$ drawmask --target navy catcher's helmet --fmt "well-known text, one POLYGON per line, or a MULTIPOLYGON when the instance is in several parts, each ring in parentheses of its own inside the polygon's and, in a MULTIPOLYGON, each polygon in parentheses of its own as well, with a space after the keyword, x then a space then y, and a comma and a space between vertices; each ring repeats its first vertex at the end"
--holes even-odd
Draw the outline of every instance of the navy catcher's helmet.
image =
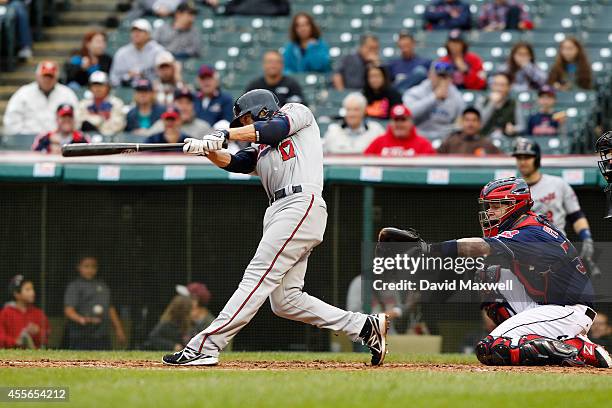
POLYGON ((510 177, 491 181, 483 187, 479 199, 479 203, 481 208, 479 212, 479 219, 484 237, 491 237, 512 227, 516 220, 531 209, 533 202, 528 185, 522 178, 510 177))
POLYGON ((514 146, 512 154, 513 157, 520 156, 531 156, 535 157, 535 165, 536 169, 539 169, 541 164, 541 150, 539 145, 535 142, 525 138, 518 138, 514 146))
POLYGON ((270 118, 273 114, 279 110, 279 101, 275 94, 268 90, 262 89, 255 89, 247 92, 237 99, 233 107, 234 118, 229 127, 240 127, 241 126, 240 118, 250 113, 254 121, 266 120, 270 118))

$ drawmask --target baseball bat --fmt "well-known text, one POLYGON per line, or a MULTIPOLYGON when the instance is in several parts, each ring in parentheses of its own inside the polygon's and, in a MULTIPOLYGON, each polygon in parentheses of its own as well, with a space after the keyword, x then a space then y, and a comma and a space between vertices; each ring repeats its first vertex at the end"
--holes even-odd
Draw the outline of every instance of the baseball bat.
POLYGON ((184 143, 76 143, 62 146, 62 156, 67 157, 106 155, 135 152, 152 151, 162 151, 171 150, 184 147, 184 143))

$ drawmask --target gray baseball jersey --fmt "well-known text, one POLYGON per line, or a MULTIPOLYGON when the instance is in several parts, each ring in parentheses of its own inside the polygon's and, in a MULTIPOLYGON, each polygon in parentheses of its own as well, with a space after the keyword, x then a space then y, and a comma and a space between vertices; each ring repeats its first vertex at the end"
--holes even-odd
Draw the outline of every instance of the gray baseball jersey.
POLYGON ((566 181, 559 177, 545 174, 542 174, 541 179, 535 184, 530 186, 531 195, 534 202, 532 211, 547 218, 556 226, 565 233, 566 220, 566 216, 580 210, 580 205, 576 195, 572 188, 566 181))
POLYGON ((291 186, 302 185, 302 191, 277 200, 266 210, 263 222, 263 235, 255 254, 245 271, 239 286, 218 316, 210 325, 191 339, 188 346, 208 355, 217 356, 242 327, 248 323, 268 298, 275 315, 336 331, 343 331, 354 340, 358 339, 360 331, 364 326, 367 316, 361 313, 346 311, 328 304, 302 291, 309 256, 311 252, 323 239, 327 218, 326 204, 321 195, 323 184, 323 159, 319 128, 312 113, 305 105, 290 103, 283 106, 280 112, 288 118, 290 135, 277 146, 259 145, 256 170, 269 197, 276 191, 291 186))
POLYGON ((287 103, 279 111, 288 118, 290 128, 288 137, 281 142, 277 148, 267 145, 258 145, 258 156, 256 172, 260 177, 264 188, 269 197, 276 191, 290 185, 301 185, 307 189, 320 195, 323 188, 323 156, 319 128, 313 115, 309 108, 299 103, 287 103))

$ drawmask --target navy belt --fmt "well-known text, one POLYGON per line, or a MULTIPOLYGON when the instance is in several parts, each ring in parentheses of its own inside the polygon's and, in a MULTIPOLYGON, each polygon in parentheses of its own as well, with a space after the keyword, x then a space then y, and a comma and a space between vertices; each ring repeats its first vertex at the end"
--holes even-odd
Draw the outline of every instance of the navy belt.
POLYGON ((592 309, 589 307, 588 306, 586 312, 585 310, 585 315, 591 319, 592 320, 594 320, 596 315, 596 312, 592 309))
POLYGON ((285 187, 274 192, 273 197, 270 197, 270 204, 278 200, 286 197, 293 194, 300 193, 303 191, 302 186, 300 185, 295 185, 291 187, 291 193, 288 194, 285 187))

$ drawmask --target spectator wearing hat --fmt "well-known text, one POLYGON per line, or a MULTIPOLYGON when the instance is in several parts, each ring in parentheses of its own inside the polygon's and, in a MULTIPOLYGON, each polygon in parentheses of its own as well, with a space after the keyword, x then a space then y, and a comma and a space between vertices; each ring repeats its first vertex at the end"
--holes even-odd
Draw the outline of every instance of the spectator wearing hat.
POLYGON ((180 63, 176 61, 172 53, 165 51, 161 51, 157 56, 155 61, 157 78, 153 82, 153 86, 156 93, 157 102, 161 105, 170 106, 173 102, 175 90, 182 88, 184 85, 181 76, 181 67, 180 63))
POLYGON ((8 291, 12 300, 5 304, 3 308, 0 312, 0 348, 10 348, 14 347, 27 348, 38 348, 47 345, 50 329, 48 319, 43 310, 35 306, 35 292, 33 282, 22 275, 16 275, 10 280, 8 291))
POLYGON ((482 5, 478 21, 478 25, 481 30, 488 31, 519 30, 529 30, 533 29, 533 22, 531 21, 525 5, 520 2, 513 0, 492 0, 487 3, 482 5))
POLYGON ((293 17, 289 31, 290 42, 285 45, 284 56, 285 73, 318 72, 325 73, 330 71, 330 64, 329 47, 325 41, 321 38, 321 31, 311 15, 303 12, 299 12, 293 17))
POLYGON ((160 119, 165 107, 156 103, 155 95, 151 81, 147 79, 141 79, 134 82, 134 105, 127 114, 125 131, 144 136, 148 134, 151 127, 160 119))
POLYGON ((283 74, 284 67, 282 54, 275 50, 269 50, 264 53, 262 61, 263 71, 263 76, 254 80, 249 83, 244 91, 245 92, 255 89, 266 89, 272 92, 278 97, 280 107, 288 102, 305 103, 301 87, 297 81, 289 76, 283 74))
POLYGON ((174 17, 172 22, 167 22, 156 28, 153 34, 153 39, 179 59, 184 59, 196 57, 200 54, 200 49, 201 45, 198 33, 194 26, 195 16, 197 15, 197 11, 193 4, 188 2, 184 2, 179 5, 174 13, 174 17))
POLYGON ((89 82, 89 89, 92 97, 83 99, 79 104, 77 113, 78 127, 83 131, 97 133, 106 136, 111 136, 120 132, 125 128, 126 122, 126 116, 124 112, 124 104, 120 99, 110 94, 111 89, 108 76, 104 71, 96 71, 90 75, 89 82))
POLYGON ((565 122, 567 117, 565 111, 554 112, 556 100, 556 93, 553 87, 545 85, 538 91, 538 112, 530 115, 527 121, 527 134, 535 136, 553 136, 561 133, 561 127, 565 122))
POLYGON ((366 118, 367 99, 360 92, 352 92, 345 97, 342 104, 345 111, 344 117, 340 123, 334 123, 330 124, 325 134, 323 148, 325 153, 336 154, 362 154, 371 141, 385 131, 381 124, 375 121, 371 121, 366 118))
POLYGON ((427 78, 427 75, 431 65, 431 60, 418 56, 415 52, 415 39, 409 32, 400 32, 397 44, 400 51, 400 58, 389 61, 387 66, 392 84, 397 91, 403 92, 409 88, 418 84, 427 78))
POLYGON ((141 136, 145 136, 149 134, 149 129, 160 119, 166 108, 155 101, 155 93, 153 90, 153 83, 147 79, 140 79, 134 82, 134 102, 132 107, 128 112, 126 120, 125 131, 141 136))
POLYGON ((198 282, 190 282, 187 286, 179 285, 176 286, 177 293, 185 296, 189 296, 192 300, 191 319, 192 326, 190 335, 187 337, 190 338, 202 331, 212 323, 216 317, 211 313, 207 307, 211 297, 210 291, 208 289, 205 284, 198 282))
POLYGON ((58 107, 56 117, 57 128, 52 131, 39 134, 32 145, 32 150, 48 153, 56 154, 60 154, 62 145, 74 143, 88 143, 90 139, 75 127, 74 110, 72 106, 67 104, 63 104, 58 107))
POLYGON ((196 95, 195 106, 196 104, 196 113, 199 118, 207 122, 216 129, 228 127, 233 118, 233 99, 231 95, 222 91, 219 87, 219 75, 211 66, 204 64, 198 69, 198 78, 199 90, 196 95))
POLYGON ((368 105, 366 109, 367 116, 379 119, 388 119, 391 111, 391 107, 402 103, 402 96, 391 86, 388 73, 385 67, 379 65, 369 64, 365 73, 365 84, 362 92, 368 101, 368 105))
POLYGON ((520 105, 515 99, 511 97, 511 78, 507 73, 499 72, 492 76, 490 87, 490 91, 488 96, 477 99, 475 106, 481 113, 482 117, 483 127, 482 131, 484 135, 499 137, 508 136, 513 137, 522 133, 525 125, 522 109, 520 105))
POLYGON ((464 110, 462 115, 461 130, 455 132, 446 138, 438 149, 438 153, 449 154, 456 154, 482 156, 490 154, 501 154, 500 150, 496 147, 488 137, 482 136, 480 132, 482 126, 480 113, 476 108, 469 107, 464 110))
POLYGON ((36 67, 36 80, 19 88, 10 98, 7 105, 3 120, 4 133, 8 135, 25 134, 37 134, 54 130, 56 123, 56 112, 59 105, 66 103, 75 106, 79 103, 74 92, 66 86, 58 83, 59 71, 57 63, 50 61, 43 61, 36 67))
POLYGON ((437 0, 427 7, 423 16, 425 29, 432 30, 449 30, 453 29, 470 30, 472 21, 469 5, 459 0, 437 0))
POLYGON ((377 37, 371 34, 363 34, 360 38, 359 46, 356 52, 343 57, 338 65, 332 78, 334 87, 338 90, 350 89, 361 90, 365 84, 365 72, 368 64, 380 64, 380 44, 377 37))
POLYGON ((83 86, 87 86, 91 74, 96 71, 103 71, 109 74, 112 63, 112 57, 107 52, 107 36, 105 32, 101 30, 95 29, 85 33, 82 40, 81 49, 77 52, 73 53, 65 65, 66 84, 74 89, 78 89, 83 86))
POLYGON ((385 133, 373 140, 363 153, 367 155, 376 155, 386 157, 400 157, 413 156, 423 154, 435 154, 436 152, 429 141, 418 134, 413 122, 410 110, 402 104, 393 106, 391 113, 391 119, 385 133))
POLYGON ((97 277, 98 271, 98 262, 96 256, 86 255, 80 258, 77 267, 80 276, 76 279, 69 283, 64 294, 64 314, 68 320, 67 331, 68 344, 70 349, 85 350, 106 350, 111 349, 111 325, 114 330, 118 341, 121 345, 125 345, 127 341, 121 321, 111 299, 111 291, 104 281, 97 277))
POLYGON ((465 108, 465 103, 460 92, 452 82, 453 66, 443 61, 433 63, 429 73, 429 77, 418 85, 407 90, 403 96, 403 104, 411 110, 413 120, 420 134, 430 139, 445 138, 452 132, 456 121, 460 116, 465 108))
MULTIPOLYGON (((180 88, 175 91, 174 96, 174 107, 180 112, 181 125, 180 130, 189 137, 194 138, 200 138, 213 130, 209 124, 195 115, 194 96, 192 92, 187 88, 180 88)), ((149 134, 160 133, 164 128, 164 120, 158 120, 149 131, 149 134)))
MULTIPOLYGON (((163 131, 150 135, 145 139, 145 143, 179 143, 184 141, 189 136, 181 131, 181 126, 182 124, 180 112, 175 107, 171 106, 166 108, 165 112, 161 115, 161 119, 163 122, 164 127, 163 131)), ((182 151, 182 149, 177 149, 177 151, 182 151)))
POLYGON ((477 90, 483 90, 486 86, 486 75, 483 68, 482 59, 475 53, 468 51, 469 46, 463 37, 460 31, 454 30, 450 32, 446 45, 447 55, 439 59, 450 64, 454 67, 452 78, 454 84, 458 89, 477 90))
POLYGON ((145 78, 151 80, 155 79, 155 60, 158 54, 165 49, 155 41, 151 39, 152 26, 146 19, 137 19, 132 22, 130 31, 131 41, 130 43, 119 48, 115 54, 111 68, 110 75, 112 86, 132 86, 133 81, 140 78, 145 78))
POLYGON ((164 311, 157 324, 150 333, 147 339, 143 345, 144 349, 148 350, 177 351, 182 349, 187 343, 190 338, 187 336, 191 333, 192 325, 191 319, 192 305, 192 300, 189 296, 175 295, 164 311))

